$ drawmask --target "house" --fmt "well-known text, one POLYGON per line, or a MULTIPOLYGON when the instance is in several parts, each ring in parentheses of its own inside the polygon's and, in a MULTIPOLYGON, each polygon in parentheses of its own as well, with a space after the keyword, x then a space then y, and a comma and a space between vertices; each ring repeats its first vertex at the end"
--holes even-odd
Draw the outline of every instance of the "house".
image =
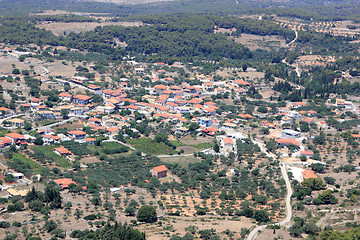
POLYGON ((215 133, 219 132, 219 130, 213 127, 207 127, 209 128, 205 128, 201 131, 210 136, 214 136, 215 133))
POLYGON ((70 184, 78 185, 77 183, 73 181, 69 178, 61 178, 63 179, 59 179, 53 180, 57 185, 63 189, 64 189, 68 188, 70 184))
POLYGON ((12 144, 12 139, 11 139, 7 137, 0 137, 0 147, 2 148, 6 146, 8 146, 12 144))
POLYGON ((76 103, 85 105, 89 103, 90 103, 91 99, 91 97, 89 96, 84 95, 80 94, 73 97, 73 102, 76 103))
POLYGON ((82 115, 83 111, 84 111, 83 108, 79 107, 74 107, 70 109, 69 114, 70 115, 82 115))
POLYGON ((84 140, 87 144, 94 145, 96 140, 95 138, 85 138, 84 140))
POLYGON ((297 120, 300 119, 301 115, 299 112, 293 111, 289 111, 287 115, 287 116, 297 120))
POLYGON ((212 125, 212 120, 204 117, 200 117, 197 122, 201 127, 206 127, 204 128, 209 127, 212 125))
POLYGON ((303 178, 304 180, 309 179, 311 179, 318 178, 312 170, 304 170, 306 171, 302 171, 303 178))
POLYGON ((16 133, 7 133, 9 134, 5 134, 5 138, 6 137, 12 140, 13 143, 18 143, 25 142, 26 140, 24 136, 20 134, 16 133))
POLYGON ((214 91, 214 84, 211 82, 204 82, 206 83, 202 83, 202 86, 203 90, 208 91, 214 91))
POLYGON ((27 111, 31 109, 31 105, 28 103, 23 104, 21 105, 23 109, 23 110, 27 111))
POLYGON ((313 157, 314 156, 314 152, 310 150, 306 150, 308 151, 300 151, 300 156, 313 157))
POLYGON ((247 86, 252 85, 250 83, 241 79, 237 80, 235 80, 235 84, 236 83, 239 85, 243 86, 247 86))
POLYGON ((102 121, 101 119, 97 118, 93 117, 95 118, 89 118, 88 120, 88 124, 92 124, 100 126, 102 121))
POLYGON ((93 84, 89 84, 87 87, 95 92, 95 94, 101 95, 102 94, 101 87, 97 85, 93 84))
POLYGON ((168 169, 167 169, 165 165, 161 165, 161 166, 154 167, 150 172, 151 172, 152 176, 155 176, 159 178, 163 178, 167 176, 168 169))
POLYGON ((87 134, 83 131, 79 130, 75 130, 73 131, 68 131, 68 134, 71 139, 77 140, 81 140, 85 139, 86 135, 87 134))
POLYGON ((73 82, 81 84, 84 84, 88 82, 88 78, 79 76, 75 76, 70 79, 72 82, 73 82))
POLYGON ((39 106, 37 105, 41 104, 41 99, 36 98, 32 98, 30 101, 30 105, 34 107, 39 106))
POLYGON ((293 120, 293 118, 287 116, 283 116, 281 119, 281 124, 292 124, 293 120))
POLYGON ((70 102, 72 98, 72 95, 68 93, 64 92, 63 92, 58 95, 61 100, 65 102, 70 102))
POLYGON ((9 121, 12 125, 12 126, 20 128, 24 127, 24 120, 22 119, 16 118, 14 119, 10 119, 9 121))
POLYGON ((13 115, 13 111, 11 109, 4 107, 0 107, 0 112, 3 117, 8 117, 13 115))
POLYGON ((139 75, 143 75, 144 73, 144 68, 135 68, 135 74, 139 75))
POLYGON ((167 86, 160 84, 161 85, 157 85, 155 86, 153 91, 157 94, 161 95, 162 94, 167 90, 167 86))
POLYGON ((45 144, 49 144, 49 145, 53 144, 57 141, 61 139, 60 138, 59 136, 49 135, 44 135, 43 134, 42 139, 44 143, 45 144))
POLYGON ((118 134, 119 134, 120 130, 120 128, 118 127, 110 127, 112 128, 107 128, 106 131, 109 135, 114 136, 118 134))
POLYGON ((23 173, 19 173, 11 172, 10 174, 17 180, 25 179, 24 178, 24 174, 23 173))
POLYGON ((7 191, 12 197, 15 196, 21 196, 22 198, 26 197, 26 196, 30 190, 28 189, 20 190, 16 190, 12 188, 8 188, 10 189, 7 189, 7 191))
POLYGON ((277 141, 277 142, 280 146, 284 146, 293 145, 300 146, 300 144, 297 140, 288 138, 282 138, 280 139, 275 140, 277 141))
POLYGON ((54 112, 49 110, 45 110, 43 111, 39 111, 37 112, 40 117, 45 118, 55 118, 54 112))
POLYGON ((301 133, 290 129, 283 129, 281 132, 281 137, 284 138, 290 138, 294 139, 299 138, 301 137, 301 133))
POLYGON ((228 151, 233 151, 234 142, 232 138, 226 137, 225 138, 224 136, 223 141, 224 150, 230 152, 228 151))
POLYGON ((60 148, 54 148, 54 152, 59 155, 62 156, 72 155, 72 153, 67 149, 63 147, 58 147, 60 148))

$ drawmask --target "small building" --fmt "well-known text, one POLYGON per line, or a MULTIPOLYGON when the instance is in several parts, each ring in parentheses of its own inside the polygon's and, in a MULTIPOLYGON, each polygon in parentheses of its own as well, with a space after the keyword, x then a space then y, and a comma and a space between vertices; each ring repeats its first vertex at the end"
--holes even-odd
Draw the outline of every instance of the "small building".
POLYGON ((293 145, 300 146, 300 144, 297 140, 288 138, 282 138, 280 139, 275 140, 277 141, 277 142, 280 146, 284 146, 293 145))
POLYGON ((79 76, 75 76, 70 79, 71 81, 76 83, 83 84, 87 83, 88 79, 89 78, 79 76))
POLYGON ((72 95, 68 93, 64 92, 63 92, 59 94, 59 98, 63 101, 66 102, 70 102, 72 98, 72 95))
POLYGON ((135 73, 138 75, 143 75, 144 73, 144 68, 135 68, 135 73))
POLYGON ((79 130, 75 130, 73 131, 68 131, 68 134, 71 139, 78 140, 82 140, 86 138, 86 132, 79 130))
POLYGON ((161 165, 161 166, 154 167, 150 172, 151 172, 152 176, 155 176, 159 178, 163 178, 167 176, 168 169, 167 169, 165 165, 161 165))
POLYGON ((44 110, 46 111, 39 111, 37 112, 39 116, 43 118, 47 118, 50 119, 55 118, 55 116, 54 112, 49 110, 44 110))
POLYGON ((20 128, 24 127, 24 121, 23 119, 15 118, 14 119, 10 119, 9 121, 12 125, 12 126, 20 128))
POLYGON ((77 183, 73 181, 69 178, 61 178, 63 179, 59 179, 53 180, 57 185, 61 187, 61 189, 65 189, 69 187, 70 184, 78 185, 77 183))
POLYGON ((10 174, 17 180, 24 179, 24 174, 22 173, 17 173, 11 172, 10 174))
POLYGON ((290 138, 294 139, 299 138, 301 137, 301 133, 297 131, 289 129, 285 129, 281 131, 281 137, 284 138, 290 138))
POLYGON ((312 170, 306 170, 302 172, 303 178, 304 180, 309 179, 318 178, 312 170))
POLYGON ((198 123, 201 127, 206 127, 204 128, 209 127, 212 125, 212 120, 208 118, 201 117, 197 119, 199 120, 197 121, 198 123))
POLYGON ((80 94, 73 97, 73 102, 76 103, 85 105, 89 103, 90 103, 91 99, 91 97, 89 96, 84 95, 80 94))
POLYGON ((18 143, 25 142, 26 140, 24 136, 25 135, 23 135, 16 133, 8 133, 10 134, 5 134, 5 138, 6 137, 12 140, 13 143, 18 143))
POLYGON ((228 151, 232 151, 234 146, 234 142, 233 139, 228 137, 224 137, 223 140, 224 150, 230 152, 228 151))
POLYGON ((27 193, 31 190, 27 189, 23 190, 16 190, 12 188, 8 188, 10 189, 7 189, 7 191, 12 197, 15 196, 21 196, 22 198, 26 197, 27 193))
POLYGON ((85 138, 84 140, 87 144, 94 145, 96 140, 95 138, 85 138))
POLYGON ((314 156, 314 152, 310 150, 306 150, 308 151, 300 151, 300 156, 313 157, 314 156))
POLYGON ((58 147, 60 148, 54 148, 54 152, 59 155, 62 156, 67 156, 72 154, 69 150, 63 147, 58 147))

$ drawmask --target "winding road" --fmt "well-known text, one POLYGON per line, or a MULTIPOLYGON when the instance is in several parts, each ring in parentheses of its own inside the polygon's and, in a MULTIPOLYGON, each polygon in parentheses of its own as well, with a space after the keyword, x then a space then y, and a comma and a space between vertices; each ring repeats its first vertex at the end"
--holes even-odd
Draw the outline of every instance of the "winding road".
MULTIPOLYGON (((286 213, 286 218, 279 223, 276 224, 282 226, 283 226, 287 225, 290 221, 292 217, 291 199, 292 191, 290 180, 289 180, 286 168, 286 164, 282 163, 280 165, 283 178, 284 178, 287 190, 287 194, 285 199, 286 213)), ((267 226, 274 225, 272 224, 265 224, 267 225, 263 225, 255 227, 249 234, 247 238, 247 240, 255 240, 259 231, 263 231, 267 226)), ((258 144, 260 148, 267 156, 272 156, 270 157, 276 158, 274 155, 266 151, 263 145, 255 141, 252 141, 257 144, 258 144)))

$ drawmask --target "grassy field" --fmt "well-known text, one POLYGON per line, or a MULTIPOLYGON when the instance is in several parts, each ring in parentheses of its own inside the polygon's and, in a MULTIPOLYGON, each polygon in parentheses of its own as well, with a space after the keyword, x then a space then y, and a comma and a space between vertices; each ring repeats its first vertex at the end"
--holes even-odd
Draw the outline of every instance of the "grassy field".
POLYGON ((185 167, 190 163, 200 162, 201 160, 192 156, 184 156, 186 157, 179 155, 175 155, 171 157, 161 157, 160 160, 165 163, 177 163, 182 166, 185 167))
POLYGON ((189 146, 197 148, 199 150, 208 149, 206 148, 210 148, 214 145, 213 144, 212 142, 201 142, 197 144, 186 144, 182 142, 178 141, 173 141, 175 140, 171 141, 170 142, 177 147, 189 146))
POLYGON ((33 169, 41 167, 41 165, 30 159, 26 157, 22 154, 18 153, 19 154, 14 154, 11 159, 12 161, 16 161, 17 160, 21 162, 30 168, 33 169))
POLYGON ((134 145, 135 148, 145 153, 156 155, 167 154, 175 154, 177 153, 176 150, 175 150, 168 146, 163 143, 161 143, 153 142, 153 140, 149 138, 140 138, 136 139, 128 140, 127 143, 134 145))
POLYGON ((213 145, 213 143, 211 142, 206 142, 202 143, 190 145, 188 146, 192 146, 200 150, 207 149, 207 148, 211 148, 213 145))

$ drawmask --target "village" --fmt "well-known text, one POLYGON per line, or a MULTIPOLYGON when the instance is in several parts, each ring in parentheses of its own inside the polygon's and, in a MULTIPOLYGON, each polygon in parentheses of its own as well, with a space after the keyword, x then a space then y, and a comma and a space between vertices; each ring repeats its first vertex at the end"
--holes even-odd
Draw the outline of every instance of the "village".
MULTIPOLYGON (((79 65, 74 75, 53 76, 47 68, 40 74, 14 67, 8 72, 2 72, 1 80, 3 99, 9 106, 0 108, 1 118, 0 148, 3 153, 1 164, 1 197, 11 199, 18 196, 25 198, 33 186, 52 181, 59 186, 63 196, 75 191, 79 193, 88 191, 88 182, 76 182, 70 177, 52 178, 50 173, 43 177, 44 168, 48 168, 59 176, 86 169, 92 164, 106 161, 112 154, 127 155, 133 152, 145 158, 151 155, 157 156, 161 162, 147 172, 148 178, 145 182, 151 182, 151 176, 159 179, 160 183, 182 182, 172 170, 174 163, 184 166, 198 162, 203 155, 214 156, 216 167, 211 173, 225 172, 225 176, 230 179, 238 174, 241 168, 257 169, 268 163, 277 163, 280 178, 280 168, 284 168, 290 180, 296 180, 300 183, 308 179, 324 178, 340 166, 353 166, 354 172, 358 170, 358 157, 349 155, 344 149, 348 148, 347 144, 357 147, 360 136, 358 124, 341 130, 334 122, 350 121, 359 117, 358 101, 350 101, 335 95, 323 102, 302 102, 277 101, 280 93, 272 89, 275 83, 285 81, 277 78, 275 82, 265 80, 264 75, 253 68, 242 67, 224 70, 208 75, 196 71, 196 66, 189 70, 180 62, 170 65, 163 63, 143 63, 125 59, 116 68, 124 73, 114 81, 108 74, 101 74, 94 69, 79 65), (259 151, 255 155, 249 154, 240 155, 242 142, 259 147, 259 151), (39 81, 41 86, 37 94, 33 94, 31 81, 39 81), (333 138, 334 145, 325 142, 324 137, 333 138), (187 77, 187 81, 180 81, 180 72, 187 77), (94 75, 90 78, 80 73, 89 72, 94 75), (223 158, 233 159, 228 165, 223 158), (28 94, 18 89, 27 89, 28 94), (314 166, 323 169, 319 172, 314 166)), ((217 210, 222 203, 215 198, 204 201, 200 191, 193 191, 185 197, 176 196, 165 189, 162 193, 147 197, 154 202, 162 200, 164 205, 158 207, 158 215, 178 216, 178 205, 188 206, 180 215, 190 217, 199 213, 199 205, 206 206, 211 205, 206 214, 223 215, 217 210)), ((283 199, 271 199, 275 202, 271 218, 275 223, 285 217, 284 209, 292 206, 283 199)), ((126 184, 113 185, 108 189, 117 199, 120 191, 125 199, 125 189, 137 189, 130 181, 126 184)), ((20 59, 23 53, 4 46, 2 58, 20 59)), ((337 181, 342 190, 350 180, 340 177, 337 181)), ((90 198, 86 194, 73 198, 80 202, 90 198)), ((240 207, 243 201, 236 200, 231 206, 240 207)), ((135 218, 121 216, 121 220, 129 222, 135 218)), ((6 212, 6 203, 1 210, 6 212)))

